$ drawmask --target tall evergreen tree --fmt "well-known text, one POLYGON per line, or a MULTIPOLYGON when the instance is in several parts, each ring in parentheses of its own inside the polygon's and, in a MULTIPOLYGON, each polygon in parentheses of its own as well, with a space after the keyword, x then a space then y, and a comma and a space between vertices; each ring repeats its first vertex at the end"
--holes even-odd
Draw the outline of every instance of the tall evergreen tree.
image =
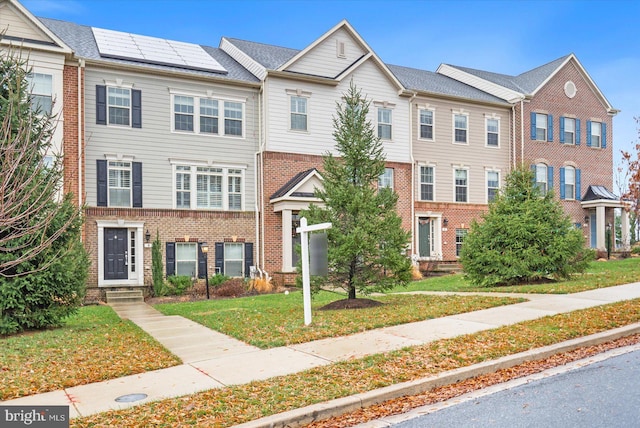
POLYGON ((405 254, 410 235, 402 228, 401 219, 396 211, 398 195, 390 188, 377 188, 378 179, 385 172, 385 158, 382 144, 371 123, 367 118, 370 103, 361 93, 352 82, 342 104, 338 103, 336 114, 333 119, 335 146, 339 156, 335 157, 330 153, 324 157, 323 190, 316 190, 316 196, 323 202, 323 206, 313 205, 301 215, 307 217, 310 224, 332 222, 332 228, 328 230, 328 251, 329 273, 327 277, 314 279, 314 289, 326 285, 342 287, 347 291, 349 299, 356 299, 356 291, 365 294, 407 284, 411 277, 411 263, 405 254))
POLYGON ((473 221, 462 246, 460 261, 463 266, 466 278, 476 285, 483 286, 506 285, 530 282, 546 277, 566 278, 573 273, 584 272, 591 258, 591 252, 584 248, 584 238, 581 230, 575 228, 558 201, 554 200, 553 192, 542 193, 534 182, 534 173, 525 167, 521 167, 512 171, 506 178, 505 188, 489 206, 489 211, 483 215, 481 222, 473 221))
POLYGON ((62 319, 75 311, 82 302, 88 266, 88 260, 80 239, 82 221, 78 207, 74 206, 70 195, 61 197, 62 171, 61 159, 57 156, 51 164, 45 161, 45 154, 53 154, 52 139, 56 119, 48 112, 36 108, 29 95, 29 73, 27 63, 18 52, 2 50, 0 54, 0 334, 8 334, 26 329, 41 328, 59 324, 62 319))

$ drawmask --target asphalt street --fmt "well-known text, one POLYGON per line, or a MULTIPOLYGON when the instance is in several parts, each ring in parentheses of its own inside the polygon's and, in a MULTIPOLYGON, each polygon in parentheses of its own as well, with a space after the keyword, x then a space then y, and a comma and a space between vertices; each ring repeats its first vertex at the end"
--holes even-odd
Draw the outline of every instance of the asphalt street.
POLYGON ((506 428, 531 427, 607 427, 640 427, 640 349, 631 352, 544 378, 530 381, 525 384, 470 400, 393 425, 398 428, 453 427, 502 427, 506 428))

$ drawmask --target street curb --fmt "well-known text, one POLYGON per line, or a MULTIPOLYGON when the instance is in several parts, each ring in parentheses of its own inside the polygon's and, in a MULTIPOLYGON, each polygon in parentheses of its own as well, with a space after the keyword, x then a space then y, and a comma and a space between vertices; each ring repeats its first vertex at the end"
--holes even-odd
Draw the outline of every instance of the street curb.
POLYGON ((316 421, 338 416, 350 412, 404 396, 418 395, 440 386, 452 384, 468 379, 518 365, 528 361, 544 359, 553 355, 584 347, 596 345, 615 340, 624 337, 640 333, 640 322, 630 325, 583 337, 511 355, 442 373, 437 375, 392 385, 382 388, 300 408, 247 422, 236 426, 236 428, 273 428, 284 427, 288 428, 302 426, 316 421))

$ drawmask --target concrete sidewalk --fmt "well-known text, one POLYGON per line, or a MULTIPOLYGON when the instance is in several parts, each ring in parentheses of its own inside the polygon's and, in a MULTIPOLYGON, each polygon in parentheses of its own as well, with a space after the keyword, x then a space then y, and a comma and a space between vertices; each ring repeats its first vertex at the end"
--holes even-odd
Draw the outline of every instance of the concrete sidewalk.
POLYGON ((619 301, 640 298, 640 282, 567 295, 509 295, 531 299, 522 303, 368 331, 348 336, 320 340, 301 344, 262 350, 216 332, 179 316, 165 316, 144 303, 120 304, 114 308, 119 315, 134 322, 183 360, 182 365, 106 381, 0 402, 9 405, 70 405, 70 417, 79 417, 114 409, 120 409, 172 397, 289 374, 336 362, 423 344, 436 340, 477 332, 519 322, 619 301), (146 398, 133 402, 115 402, 116 398, 129 394, 147 394, 146 398))

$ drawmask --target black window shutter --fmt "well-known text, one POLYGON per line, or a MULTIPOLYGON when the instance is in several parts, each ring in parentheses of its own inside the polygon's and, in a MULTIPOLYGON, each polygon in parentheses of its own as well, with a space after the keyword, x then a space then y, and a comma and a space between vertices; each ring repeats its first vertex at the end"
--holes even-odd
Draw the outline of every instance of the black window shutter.
POLYGON ((142 162, 132 162, 132 167, 133 199, 133 207, 139 208, 143 206, 142 199, 142 162))
POLYGON ((250 275, 250 267, 253 266, 253 243, 245 243, 244 246, 244 273, 245 277, 249 277, 250 275))
POLYGON ((175 274, 175 242, 166 242, 166 273, 167 277, 175 274))
POLYGON ((106 86, 102 85, 96 85, 96 124, 105 125, 107 124, 107 116, 106 93, 106 86))
POLYGON ((204 252, 202 250, 201 243, 198 243, 198 278, 202 279, 206 277, 206 261, 204 252))
POLYGON ((98 159, 96 162, 97 164, 97 206, 107 207, 107 161, 98 159))
POLYGON ((141 90, 132 90, 132 128, 141 128, 141 90))
POLYGON ((215 263, 216 273, 224 274, 224 243, 222 242, 216 242, 215 245, 215 263))

